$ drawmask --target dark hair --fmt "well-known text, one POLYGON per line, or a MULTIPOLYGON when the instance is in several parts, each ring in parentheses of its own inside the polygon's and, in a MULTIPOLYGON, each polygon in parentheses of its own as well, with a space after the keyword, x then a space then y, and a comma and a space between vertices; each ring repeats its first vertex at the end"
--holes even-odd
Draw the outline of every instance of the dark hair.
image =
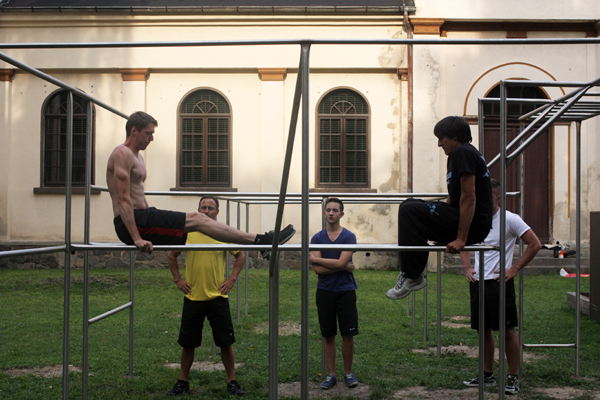
POLYGON ((494 179, 491 179, 491 184, 492 190, 500 187, 500 182, 494 179))
POLYGON ((340 207, 340 211, 343 211, 344 209, 344 205, 342 201, 338 198, 332 197, 330 197, 326 199, 325 205, 326 207, 328 203, 334 202, 338 203, 340 207))
POLYGON ((154 126, 158 126, 158 122, 153 117, 146 113, 142 111, 137 111, 130 115, 128 118, 125 129, 126 129, 126 137, 130 137, 131 129, 135 126, 137 130, 141 130, 148 125, 152 123, 154 126))
POLYGON ((455 138, 461 143, 470 143, 472 140, 471 131, 468 123, 464 118, 457 116, 448 116, 437 123, 434 128, 434 135, 440 139, 447 137, 452 139, 455 138))
POLYGON ((199 202, 199 208, 202 201, 202 200, 207 199, 212 199, 215 203, 216 208, 218 211, 219 207, 219 202, 217 198, 211 195, 204 195, 206 196, 202 196, 199 202))

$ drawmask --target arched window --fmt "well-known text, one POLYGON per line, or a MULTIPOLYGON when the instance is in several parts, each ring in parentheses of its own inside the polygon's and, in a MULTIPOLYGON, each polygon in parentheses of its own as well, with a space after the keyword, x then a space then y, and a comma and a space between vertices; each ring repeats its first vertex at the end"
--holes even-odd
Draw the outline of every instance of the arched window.
MULTIPOLYGON (((67 104, 69 92, 65 90, 60 90, 49 97, 44 106, 43 116, 42 165, 42 186, 48 188, 65 187, 66 182, 67 132, 67 104)), ((89 101, 73 94, 73 138, 72 187, 81 187, 85 184, 88 113, 88 105, 89 101)), ((94 162, 92 153, 92 185, 94 182, 94 162)))
POLYGON ((327 94, 321 101, 318 107, 317 159, 317 187, 369 187, 370 181, 369 120, 369 110, 367 102, 361 95, 351 89, 336 89, 327 94))
POLYGON ((226 99, 220 94, 212 90, 200 89, 187 95, 180 106, 179 115, 179 187, 231 187, 231 116, 230 107, 226 99))

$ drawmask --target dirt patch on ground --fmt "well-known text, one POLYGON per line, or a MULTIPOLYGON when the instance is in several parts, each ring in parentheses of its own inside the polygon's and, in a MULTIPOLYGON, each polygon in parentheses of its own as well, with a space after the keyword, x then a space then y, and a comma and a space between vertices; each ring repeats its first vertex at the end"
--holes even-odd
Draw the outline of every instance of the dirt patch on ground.
MULTIPOLYGON (((439 400, 454 399, 477 399, 479 393, 478 388, 454 389, 444 389, 428 390, 424 387, 417 386, 419 387, 413 387, 398 391, 393 394, 393 399, 403 399, 407 398, 414 399, 424 399, 439 400)), ((498 393, 485 393, 484 396, 485 400, 492 399, 498 399, 498 393)))
MULTIPOLYGON (((479 395, 479 388, 451 389, 442 389, 428 390, 424 387, 411 387, 394 393, 392 398, 397 399, 403 399, 408 398, 412 399, 445 400, 476 399, 479 395)), ((586 394, 590 395, 593 400, 600 400, 600 393, 568 387, 564 388, 554 388, 538 389, 537 391, 553 399, 571 399, 578 398, 586 394)), ((500 398, 496 390, 495 392, 485 392, 483 397, 487 400, 500 398)), ((519 398, 522 396, 512 396, 506 395, 505 398, 519 398)))
MULTIPOLYGON (((190 370, 206 371, 210 372, 215 371, 224 371, 224 367, 222 363, 218 362, 204 361, 194 361, 190 370)), ((180 368, 180 363, 169 363, 164 365, 167 366, 165 367, 175 369, 180 368)), ((242 363, 235 363, 235 370, 245 365, 242 363)))
MULTIPOLYGON (((360 383, 356 388, 347 388, 343 382, 338 382, 338 384, 329 390, 324 390, 320 388, 320 384, 309 382, 308 384, 309 396, 310 399, 328 399, 337 396, 341 397, 345 399, 350 398, 361 400, 368 400, 371 392, 369 385, 360 383)), ((278 397, 295 397, 300 398, 301 394, 301 382, 293 382, 291 383, 283 383, 278 385, 278 397)))
MULTIPOLYGON (((286 321, 279 322, 279 336, 301 335, 301 325, 298 323, 286 321)), ((262 334, 267 334, 269 329, 268 322, 259 325, 255 328, 255 332, 262 334)))
POLYGON ((446 327, 451 328, 456 328, 454 329, 463 328, 470 328, 470 324, 460 323, 458 323, 450 321, 443 321, 441 324, 446 327))
MULTIPOLYGON (((31 374, 39 377, 48 378, 57 378, 62 377, 63 365, 52 365, 39 368, 27 369, 18 369, 14 368, 4 372, 12 377, 16 377, 31 374)), ((72 365, 69 365, 69 372, 81 372, 81 369, 72 365)))
MULTIPOLYGON (((464 354, 468 357, 475 358, 479 356, 479 351, 478 347, 473 347, 461 345, 454 345, 452 346, 442 346, 441 351, 442 355, 447 354, 451 354, 460 353, 464 354)), ((524 362, 541 359, 545 357, 536 353, 524 352, 523 356, 524 362)), ((419 353, 429 355, 435 355, 437 352, 437 347, 431 347, 427 349, 413 349, 412 351, 415 353, 419 353)), ((499 358, 499 350, 497 347, 495 350, 495 359, 498 360, 499 358)))
POLYGON ((600 393, 595 393, 586 390, 573 388, 569 387, 563 388, 555 387, 557 388, 551 388, 537 389, 537 391, 542 393, 547 396, 553 399, 571 399, 580 397, 588 394, 594 399, 600 399, 600 393))

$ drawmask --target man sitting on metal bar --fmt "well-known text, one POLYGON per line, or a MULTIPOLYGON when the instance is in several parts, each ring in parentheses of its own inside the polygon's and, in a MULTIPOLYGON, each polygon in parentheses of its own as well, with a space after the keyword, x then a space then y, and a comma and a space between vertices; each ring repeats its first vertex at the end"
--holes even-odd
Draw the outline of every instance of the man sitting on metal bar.
MULTIPOLYGON (((232 344, 235 343, 234 331, 229 306, 228 294, 236 281, 243 267, 246 258, 244 252, 238 251, 229 251, 235 259, 231 275, 224 280, 226 257, 226 251, 187 251, 185 280, 181 279, 177 258, 181 252, 171 251, 168 256, 168 263, 176 285, 185 295, 178 343, 182 346, 180 378, 169 392, 172 397, 189 392, 189 374, 194 360, 195 348, 202 344, 202 332, 205 318, 207 318, 212 328, 214 343, 221 349, 221 357, 227 376, 227 393, 240 396, 245 394, 240 385, 235 379, 235 357, 232 344)), ((215 221, 219 211, 219 203, 216 197, 210 196, 203 196, 200 201, 198 211, 215 221)), ((187 239, 187 244, 218 244, 222 243, 198 232, 191 232, 187 239)))
MULTIPOLYGON (((519 390, 519 341, 515 328, 518 324, 518 320, 514 282, 514 278, 535 256, 542 246, 539 239, 530 227, 523 221, 519 215, 506 211, 506 233, 505 240, 506 252, 505 275, 506 279, 505 316, 506 325, 505 336, 505 351, 509 368, 505 389, 505 394, 517 394, 519 390), (528 246, 522 257, 512 266, 513 256, 516 242, 519 237, 528 246)), ((495 385, 496 381, 493 372, 495 345, 493 331, 498 331, 500 326, 499 317, 500 303, 499 299, 500 287, 499 279, 500 253, 496 251, 485 251, 484 256, 484 291, 485 295, 484 306, 484 385, 489 386, 495 385)), ((465 275, 470 285, 471 329, 479 330, 479 251, 475 255, 475 270, 471 266, 469 252, 462 252, 461 257, 465 275)), ((486 245, 500 246, 500 183, 492 179, 492 191, 494 210, 492 228, 484 241, 486 245)), ((466 386, 479 386, 479 377, 463 382, 466 386)))
MULTIPOLYGON (((114 149, 108 160, 106 180, 113 205, 115 230, 120 240, 126 244, 136 246, 143 252, 152 253, 153 244, 164 245, 184 245, 189 232, 200 232, 225 243, 269 245, 273 243, 273 231, 262 234, 255 234, 244 232, 214 220, 199 212, 189 213, 161 210, 149 206, 145 198, 144 185, 147 175, 143 157, 140 153, 152 142, 157 120, 141 110, 130 115, 126 124, 126 141, 114 149)), ((280 231, 279 244, 286 243, 296 232, 291 224, 280 231)), ((263 258, 270 258, 270 250, 261 251, 263 258)))
MULTIPOLYGON (((353 274, 352 251, 311 251, 309 255, 309 261, 318 277, 316 300, 319 322, 324 344, 324 351, 328 375, 320 387, 325 390, 330 389, 338 383, 335 373, 337 320, 342 338, 342 352, 344 368, 344 382, 350 388, 358 386, 358 382, 352 371, 352 366, 354 347, 354 336, 358 334, 358 314, 356 304, 356 292, 357 286, 353 274)), ((330 197, 326 201, 324 215, 327 221, 326 228, 314 235, 311 240, 311 244, 356 244, 356 235, 340 225, 340 219, 344 216, 342 200, 330 197)))
MULTIPOLYGON (((449 116, 438 122, 434 128, 434 134, 438 139, 438 146, 442 148, 448 157, 446 178, 448 190, 447 202, 431 202, 418 199, 408 199, 400 204, 398 218, 398 245, 403 246, 426 246, 429 240, 446 245, 446 251, 450 253, 459 253, 466 244, 478 243, 484 240, 490 230, 493 210, 489 172, 483 156, 470 143, 472 139, 469 125, 463 118, 456 116, 449 116)), ((400 265, 401 269, 396 286, 386 292, 388 299, 401 299, 426 285, 426 269, 428 257, 428 252, 418 252, 400 251, 400 265)))

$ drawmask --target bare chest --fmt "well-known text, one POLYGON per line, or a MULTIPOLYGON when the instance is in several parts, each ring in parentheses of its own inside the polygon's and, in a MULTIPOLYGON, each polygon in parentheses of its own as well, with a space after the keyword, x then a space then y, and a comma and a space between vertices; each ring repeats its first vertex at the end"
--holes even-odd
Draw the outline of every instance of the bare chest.
POLYGON ((131 170, 131 174, 130 178, 132 184, 144 182, 147 176, 146 166, 145 165, 142 156, 137 156, 139 157, 135 157, 133 165, 131 170))

